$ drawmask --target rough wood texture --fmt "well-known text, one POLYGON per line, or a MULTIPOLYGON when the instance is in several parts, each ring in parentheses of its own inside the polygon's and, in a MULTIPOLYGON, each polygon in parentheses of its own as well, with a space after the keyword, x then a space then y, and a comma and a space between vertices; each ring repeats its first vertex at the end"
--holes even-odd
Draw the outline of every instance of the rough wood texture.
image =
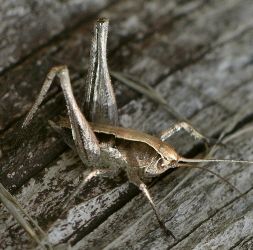
MULTIPOLYGON (((17 137, 20 123, 35 99, 46 73, 52 65, 65 64, 69 65, 73 86, 79 94, 86 73, 92 26, 98 16, 110 17, 110 28, 108 46, 110 68, 131 74, 153 87, 161 93, 171 107, 188 119, 206 136, 218 136, 225 132, 229 135, 223 140, 226 146, 217 146, 211 157, 253 160, 253 147, 252 130, 245 131, 244 127, 252 123, 253 111, 253 59, 252 47, 253 35, 253 5, 251 0, 242 0, 134 1, 36 1, 31 5, 29 0, 18 1, 1 1, 0 91, 0 123, 1 137, 0 181, 9 189, 49 235, 52 244, 69 241, 74 249, 168 249, 251 249, 253 245, 253 166, 244 166, 236 164, 214 164, 207 166, 226 178, 241 190, 243 197, 238 197, 237 193, 222 182, 209 174, 195 169, 177 169, 159 178, 150 190, 167 225, 176 236, 178 241, 166 237, 160 228, 149 205, 133 186, 129 185, 124 174, 113 178, 95 178, 78 196, 68 211, 62 212, 62 205, 81 180, 83 171, 88 172, 74 153, 70 151, 51 129, 46 121, 65 111, 62 95, 57 87, 53 87, 29 130, 29 137, 25 132, 17 137)), ((120 120, 122 125, 154 133, 166 128, 175 122, 163 108, 113 80, 120 109, 120 120)), ((34 245, 25 233, 9 215, 2 206, 0 212, 0 249, 32 249, 34 245)), ((187 135, 182 134, 171 141, 180 153, 198 154, 202 152, 187 135)))

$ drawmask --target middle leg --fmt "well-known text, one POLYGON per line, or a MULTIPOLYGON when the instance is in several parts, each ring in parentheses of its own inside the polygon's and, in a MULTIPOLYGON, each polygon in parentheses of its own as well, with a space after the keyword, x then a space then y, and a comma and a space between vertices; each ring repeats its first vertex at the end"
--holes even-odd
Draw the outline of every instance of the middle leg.
POLYGON ((83 179, 79 184, 78 186, 66 201, 63 206, 63 211, 64 213, 69 206, 73 200, 77 195, 85 186, 87 184, 94 178, 95 178, 99 176, 104 176, 110 174, 115 174, 111 172, 113 171, 109 169, 97 169, 95 170, 94 170, 87 175, 83 175, 83 179))

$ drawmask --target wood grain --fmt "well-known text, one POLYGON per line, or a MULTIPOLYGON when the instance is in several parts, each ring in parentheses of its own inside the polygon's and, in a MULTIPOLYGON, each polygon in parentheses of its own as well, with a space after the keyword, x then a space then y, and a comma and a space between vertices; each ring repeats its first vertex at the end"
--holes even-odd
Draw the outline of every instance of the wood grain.
MULTIPOLYGON (((95 178, 81 192, 67 211, 62 212, 62 206, 82 178, 83 172, 87 174, 89 170, 52 130, 47 121, 64 112, 65 104, 59 88, 53 87, 35 119, 27 131, 20 134, 19 125, 35 99, 44 78, 50 67, 57 64, 65 64, 69 67, 73 86, 79 96, 86 75, 92 26, 98 15, 110 18, 108 49, 110 69, 130 74, 156 89, 166 100, 169 106, 191 121, 204 135, 217 137, 227 131, 223 142, 226 146, 216 146, 211 157, 253 160, 252 140, 252 130, 243 130, 252 124, 253 76, 252 49, 253 31, 252 4, 251 0, 173 1, 42 1, 32 6, 25 0, 21 2, 7 1, 0 13, 2 22, 0 54, 0 123, 1 137, 0 181, 8 188, 48 234, 52 244, 69 241, 74 249, 169 249, 251 249, 253 232, 252 191, 253 167, 234 164, 214 164, 206 166, 226 178, 245 194, 241 197, 224 183, 207 173, 193 169, 178 169, 159 178, 150 190, 168 227, 177 237, 178 241, 166 237, 160 229, 150 206, 136 188, 129 184, 124 173, 112 178, 95 178)), ((165 109, 116 81, 113 81, 120 110, 120 121, 122 125, 155 134, 176 122, 165 109)), ((33 249, 34 245, 25 233, 9 215, 2 206, 0 212, 0 249, 33 249)), ((183 132, 170 141, 181 154, 198 154, 204 152, 183 132)))

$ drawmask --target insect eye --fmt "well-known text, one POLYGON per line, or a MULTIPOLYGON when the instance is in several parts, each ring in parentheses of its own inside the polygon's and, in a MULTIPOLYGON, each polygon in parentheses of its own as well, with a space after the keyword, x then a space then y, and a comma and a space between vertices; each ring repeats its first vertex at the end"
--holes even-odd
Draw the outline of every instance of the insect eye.
POLYGON ((158 164, 157 166, 159 170, 161 170, 165 168, 166 166, 166 164, 162 163, 163 164, 158 164))

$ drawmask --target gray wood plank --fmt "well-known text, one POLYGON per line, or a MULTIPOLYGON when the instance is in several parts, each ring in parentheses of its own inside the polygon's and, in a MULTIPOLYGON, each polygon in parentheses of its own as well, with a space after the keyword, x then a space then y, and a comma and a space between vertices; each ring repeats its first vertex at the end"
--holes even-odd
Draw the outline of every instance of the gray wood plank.
MULTIPOLYGON (((71 151, 65 151, 65 147, 47 125, 47 120, 59 113, 64 105, 58 90, 53 91, 33 124, 34 138, 21 138, 22 145, 15 149, 8 144, 3 148, 2 167, 2 180, 10 189, 14 184, 15 194, 19 201, 49 234, 51 242, 55 244, 69 240, 76 249, 166 249, 170 247, 176 249, 247 248, 252 242, 252 167, 227 164, 213 164, 207 166, 229 180, 243 192, 245 199, 239 198, 237 193, 225 184, 211 175, 198 170, 178 169, 160 178, 150 190, 168 227, 175 233, 178 241, 166 237, 161 230, 147 202, 141 194, 136 196, 137 190, 130 187, 123 173, 115 179, 102 178, 96 179, 80 193, 71 208, 60 216, 62 205, 78 184, 84 171, 89 172, 71 151)), ((110 59, 111 68, 133 74, 160 92, 166 99, 169 105, 186 117, 205 135, 212 136, 222 133, 233 121, 238 125, 233 133, 243 131, 243 125, 252 121, 252 55, 251 48, 253 33, 251 1, 226 0, 213 2, 191 1, 179 4, 171 0, 166 6, 162 1, 158 4, 152 1, 139 13, 134 1, 121 2, 109 7, 100 14, 112 16, 110 59), (121 21, 120 14, 125 13, 127 9, 132 15, 121 21)), ((16 132, 15 121, 24 114, 31 104, 47 69, 55 61, 64 61, 77 73, 72 75, 74 85, 79 91, 84 71, 80 65, 76 63, 76 55, 83 43, 82 55, 88 55, 89 38, 82 35, 90 32, 92 22, 88 22, 55 44, 44 48, 2 78, 6 77, 11 73, 14 85, 18 85, 23 70, 34 72, 37 85, 28 87, 30 97, 22 96, 23 88, 17 95, 24 110, 16 107, 9 121, 3 126, 4 130, 9 126, 9 130, 3 133, 5 139, 10 130, 16 132), (40 67, 33 64, 42 57, 40 67), (39 72, 42 66, 43 72, 39 72)), ((121 124, 125 126, 156 133, 175 122, 165 110, 144 97, 138 95, 117 83, 117 97, 121 99, 120 104, 121 124)), ((28 249, 32 247, 30 240, 2 208, 0 215, 1 248, 11 247, 15 249, 28 249)), ((218 146, 212 156, 216 158, 252 159, 252 130, 229 140, 225 141, 226 147, 218 146)), ((177 137, 170 142, 183 153, 191 151, 194 146, 193 140, 183 134, 184 139, 177 137)), ((13 98, 11 91, 6 86, 6 92, 13 98)))
POLYGON ((36 50, 41 46, 44 46, 62 32, 65 32, 73 27, 97 14, 102 9, 114 2, 109 0, 95 1, 64 1, 64 3, 61 1, 32 1, 22 0, 18 2, 14 0, 8 1, 1 0, 0 19, 1 24, 0 33, 1 40, 0 47, 0 52, 1 56, 0 61, 0 73, 22 60, 36 50))

